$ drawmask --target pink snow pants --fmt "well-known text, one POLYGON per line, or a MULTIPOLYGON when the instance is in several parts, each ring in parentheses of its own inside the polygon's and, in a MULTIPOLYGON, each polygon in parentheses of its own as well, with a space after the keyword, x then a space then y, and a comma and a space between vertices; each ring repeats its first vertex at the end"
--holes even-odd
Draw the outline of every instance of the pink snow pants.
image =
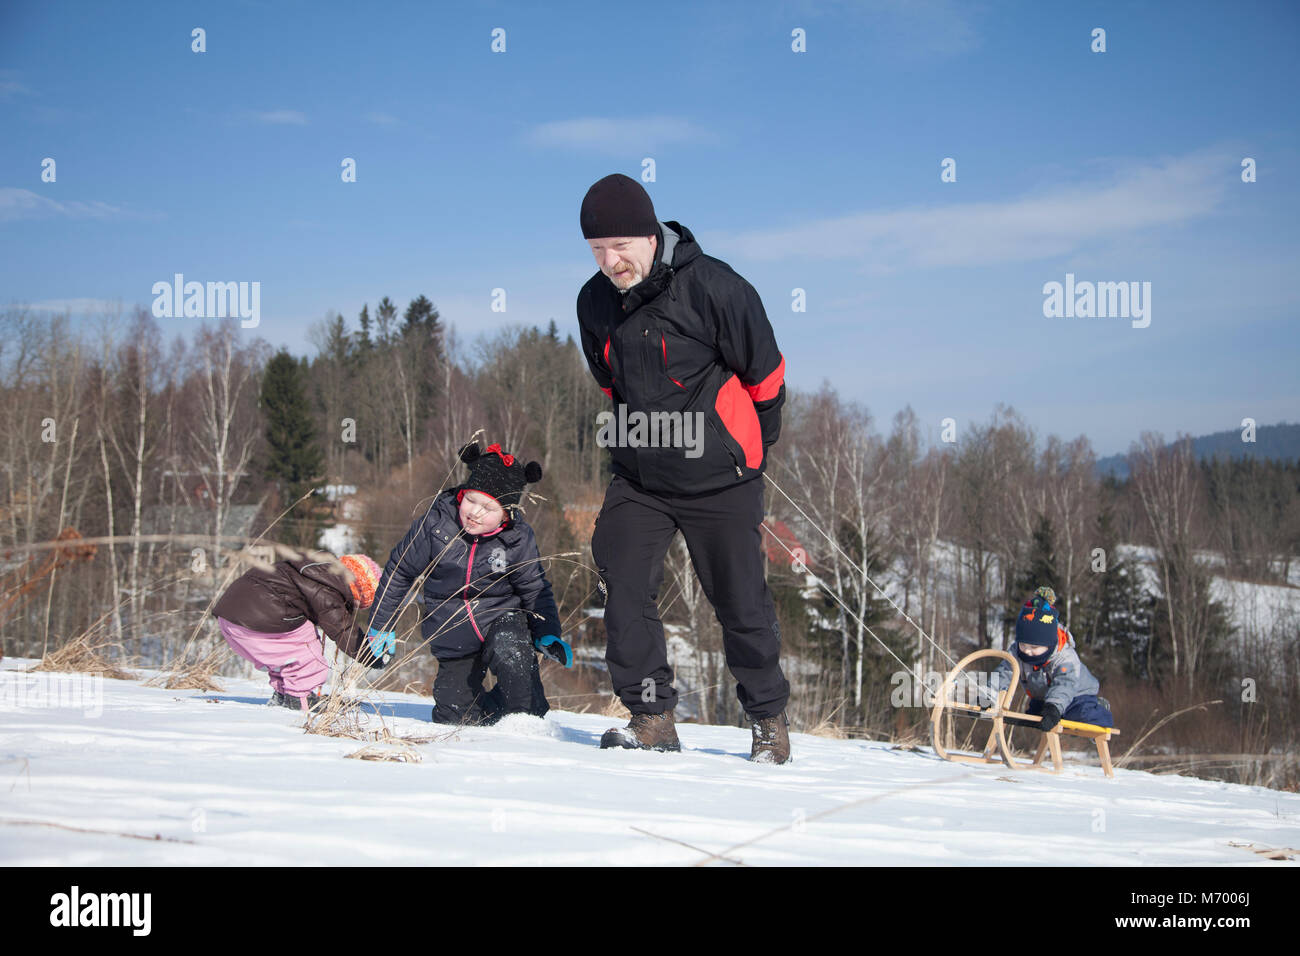
POLYGON ((272 691, 301 699, 322 687, 328 678, 329 668, 324 656, 322 644, 312 622, 308 621, 294 630, 283 633, 269 633, 254 631, 218 617, 219 628, 228 643, 235 652, 258 668, 268 670, 272 691))

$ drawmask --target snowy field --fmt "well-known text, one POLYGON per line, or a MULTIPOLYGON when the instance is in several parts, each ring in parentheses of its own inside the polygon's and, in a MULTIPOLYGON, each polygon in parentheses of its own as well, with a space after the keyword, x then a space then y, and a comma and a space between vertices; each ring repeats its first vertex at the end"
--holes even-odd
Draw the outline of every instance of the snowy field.
MULTIPOLYGON (((32 661, 0 661, 0 863, 11 865, 501 864, 745 864, 1100 865, 1296 865, 1265 861, 1250 848, 1300 847, 1300 794, 1118 769, 1111 782, 1096 767, 1078 765, 1059 776, 946 763, 927 752, 906 752, 883 744, 793 735, 794 763, 782 767, 750 765, 748 730, 681 724, 682 754, 598 750, 599 735, 615 722, 602 716, 552 712, 547 718, 517 717, 498 727, 469 729, 419 747, 419 764, 345 759, 364 745, 359 741, 304 734, 301 715, 267 706, 264 681, 224 680, 224 692, 167 691, 132 681, 61 679, 22 673, 32 661)), ((389 692, 367 720, 398 734, 446 734, 429 722, 430 700, 389 692)))

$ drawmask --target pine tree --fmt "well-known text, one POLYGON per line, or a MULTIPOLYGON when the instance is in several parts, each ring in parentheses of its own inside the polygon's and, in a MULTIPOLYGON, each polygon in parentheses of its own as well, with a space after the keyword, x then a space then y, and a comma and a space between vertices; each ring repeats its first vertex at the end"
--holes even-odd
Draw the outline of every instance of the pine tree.
MULTIPOLYGON (((323 459, 307 394, 307 367, 282 349, 268 362, 262 379, 260 405, 266 421, 266 446, 264 475, 276 483, 284 505, 296 501, 321 484, 323 477, 323 459)), ((302 545, 314 545, 315 529, 309 500, 295 506, 284 521, 291 530, 288 536, 302 545)))
POLYGON ((360 328, 359 332, 355 333, 358 350, 364 353, 369 352, 373 346, 371 335, 371 319, 368 310, 368 304, 366 304, 361 311, 359 318, 360 328))
MULTIPOLYGON (((1071 621, 1071 630, 1079 643, 1100 654, 1102 660, 1116 660, 1129 674, 1147 678, 1146 661, 1151 635, 1154 600, 1143 585, 1140 566, 1123 556, 1116 531, 1113 505, 1106 501, 1098 511, 1094 533, 1094 545, 1101 553, 1093 558, 1095 570, 1089 579, 1091 585, 1080 597, 1080 604, 1071 621)), ((1113 487, 1104 490, 1110 498, 1117 492, 1113 487)))
POLYGON ((353 350, 352 339, 346 329, 346 322, 341 314, 335 313, 332 319, 329 319, 326 329, 326 339, 324 344, 323 357, 334 363, 340 368, 345 367, 350 360, 353 350))
POLYGON ((406 330, 428 328, 432 319, 436 317, 436 311, 430 301, 423 294, 410 302, 406 311, 403 316, 406 330))
MULTIPOLYGON (((1015 584, 1017 596, 1028 596, 1038 588, 1044 586, 1051 587, 1056 592, 1058 610, 1067 611, 1070 596, 1062 591, 1064 583, 1058 569, 1058 560, 1056 552, 1056 535, 1050 518, 1045 514, 1040 514, 1034 529, 1027 561, 1022 573, 1017 578, 1015 584)), ((1013 615, 1018 614, 1019 604, 1010 609, 1013 615)))
POLYGON ((376 319, 378 331, 377 341, 381 345, 388 345, 391 341, 394 332, 393 323, 396 316, 396 307, 386 295, 379 301, 376 312, 376 319))

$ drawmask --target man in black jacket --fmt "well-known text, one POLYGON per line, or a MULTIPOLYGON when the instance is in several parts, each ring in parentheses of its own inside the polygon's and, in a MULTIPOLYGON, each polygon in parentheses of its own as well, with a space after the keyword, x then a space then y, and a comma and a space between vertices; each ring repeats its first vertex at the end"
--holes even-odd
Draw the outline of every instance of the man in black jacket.
POLYGON ((788 723, 784 714, 790 688, 779 665, 780 636, 772 598, 765 582, 761 530, 766 449, 778 439, 784 398, 784 363, 757 291, 725 263, 703 253, 689 229, 674 221, 658 222, 649 196, 637 181, 617 173, 594 183, 583 200, 580 226, 600 269, 579 291, 577 309, 584 353, 593 376, 615 405, 598 438, 611 448, 613 476, 593 533, 592 553, 606 587, 607 661, 615 691, 633 715, 629 726, 606 732, 601 746, 680 750, 673 719, 676 699, 657 602, 665 555, 676 531, 681 530, 697 574, 723 628, 725 656, 753 730, 752 760, 779 763, 789 760, 788 723))

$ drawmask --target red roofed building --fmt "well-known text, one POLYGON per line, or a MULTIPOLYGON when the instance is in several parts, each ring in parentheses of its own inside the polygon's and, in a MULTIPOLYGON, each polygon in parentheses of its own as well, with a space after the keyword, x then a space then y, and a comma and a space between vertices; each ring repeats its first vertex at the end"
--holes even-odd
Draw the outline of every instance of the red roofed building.
POLYGON ((769 517, 764 520, 763 542, 766 555, 769 562, 785 567, 791 566, 792 562, 791 551, 799 555, 806 561, 806 552, 801 543, 788 526, 782 521, 769 517))

